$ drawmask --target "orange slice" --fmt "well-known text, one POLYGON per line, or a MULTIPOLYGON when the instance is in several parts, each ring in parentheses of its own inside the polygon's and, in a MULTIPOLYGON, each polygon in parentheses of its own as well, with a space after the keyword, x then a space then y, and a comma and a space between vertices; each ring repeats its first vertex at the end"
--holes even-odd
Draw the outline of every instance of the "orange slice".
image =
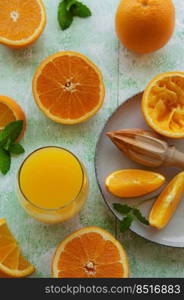
POLYGON ((12 99, 6 96, 4 96, 0 95, 0 130, 1 130, 9 123, 18 120, 23 120, 24 122, 24 126, 21 134, 19 138, 19 140, 23 137, 26 127, 26 118, 24 113, 20 106, 12 99))
POLYGON ((142 196, 146 194, 150 193, 156 190, 161 187, 165 180, 164 176, 160 174, 153 172, 143 170, 133 169, 126 169, 122 170, 119 170, 112 173, 106 178, 105 183, 106 186, 109 192, 118 197, 126 198, 142 196))
POLYGON ((183 98, 184 92, 184 72, 167 72, 157 76, 149 83, 144 92, 142 100, 142 111, 145 119, 148 125, 154 130, 160 134, 172 138, 184 138, 184 102, 183 98))
POLYGON ((100 228, 94 227, 89 227, 87 228, 83 228, 75 232, 68 236, 65 240, 61 242, 57 249, 53 258, 52 269, 52 273, 53 277, 60 278, 123 278, 128 277, 129 273, 129 268, 127 256, 121 244, 108 232, 100 228))
POLYGON ((33 273, 35 269, 34 268, 22 255, 19 247, 15 239, 9 230, 6 223, 6 220, 2 219, 0 219, 0 277, 25 277, 33 273))
POLYGON ((46 15, 45 8, 43 4, 42 0, 0 0, 0 43, 1 43, 14 48, 19 48, 27 46, 33 43, 40 35, 43 31, 46 23, 46 15))
POLYGON ((162 192, 158 198, 155 202, 151 210, 149 217, 149 222, 150 224, 158 229, 162 229, 166 226, 173 215, 176 209, 180 202, 184 192, 184 172, 180 172, 177 176, 175 176, 172 180, 162 192))
POLYGON ((88 58, 81 54, 73 52, 60 52, 50 56, 39 65, 33 79, 33 93, 36 103, 41 110, 47 117, 56 122, 64 124, 76 124, 85 121, 93 116, 101 107, 104 100, 105 90, 101 73, 97 66, 94 65, 88 58))

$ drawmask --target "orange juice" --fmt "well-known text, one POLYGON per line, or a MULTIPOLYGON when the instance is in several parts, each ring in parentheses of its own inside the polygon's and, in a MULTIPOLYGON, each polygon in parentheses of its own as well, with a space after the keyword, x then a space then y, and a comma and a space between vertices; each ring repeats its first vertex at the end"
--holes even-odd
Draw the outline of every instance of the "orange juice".
POLYGON ((18 175, 18 191, 20 203, 29 214, 40 221, 48 223, 55 223, 64 221, 74 216, 83 206, 87 197, 88 189, 88 181, 86 171, 84 167, 77 158, 77 157, 67 150, 57 147, 45 147, 35 151, 27 157, 20 168, 18 175))

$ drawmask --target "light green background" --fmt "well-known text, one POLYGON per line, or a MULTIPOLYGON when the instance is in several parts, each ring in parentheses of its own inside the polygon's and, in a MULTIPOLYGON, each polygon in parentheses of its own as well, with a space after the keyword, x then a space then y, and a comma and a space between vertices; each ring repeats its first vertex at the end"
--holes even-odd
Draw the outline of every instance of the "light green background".
POLYGON ((114 31, 114 16, 119 0, 83 0, 92 10, 93 16, 87 19, 76 19, 70 28, 65 31, 61 31, 57 22, 57 12, 58 0, 44 0, 47 11, 48 20, 46 28, 39 40, 32 47, 21 50, 13 50, 1 45, 0 50, 0 93, 14 98, 23 108, 27 116, 28 125, 25 137, 22 143, 26 150, 26 154, 13 159, 11 170, 5 177, 0 174, 0 217, 6 218, 11 230, 20 244, 26 257, 35 265, 37 270, 31 277, 50 277, 50 264, 53 252, 57 244, 67 235, 78 228, 84 226, 98 226, 108 230, 117 236, 124 246, 128 254, 132 277, 184 277, 184 249, 178 249, 157 245, 145 240, 130 232, 119 234, 117 225, 114 218, 105 206, 97 186, 94 169, 94 160, 95 148, 99 133, 108 117, 116 107, 130 96, 142 90, 150 79, 157 74, 165 71, 176 70, 184 71, 184 4, 183 0, 175 0, 177 16, 176 29, 173 37, 166 47, 152 54, 139 56, 128 51, 119 44, 114 31), (47 145, 56 145, 66 147, 75 153, 85 163, 90 179, 90 194, 85 208, 80 215, 69 221, 62 224, 49 226, 39 223, 27 215, 18 204, 15 192, 15 183, 17 170, 25 156, 36 148, 47 145), (77 126, 64 126, 56 124, 45 117, 35 106, 31 89, 31 82, 35 69, 41 61, 49 55, 62 50, 71 50, 83 53, 96 63, 103 72, 106 88, 106 96, 104 106, 96 116, 87 122, 77 126))

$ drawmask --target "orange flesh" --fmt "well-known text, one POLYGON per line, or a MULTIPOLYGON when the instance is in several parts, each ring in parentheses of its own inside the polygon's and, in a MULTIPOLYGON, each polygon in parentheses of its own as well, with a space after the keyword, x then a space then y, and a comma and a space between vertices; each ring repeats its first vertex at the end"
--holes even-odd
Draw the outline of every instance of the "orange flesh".
POLYGON ((99 234, 94 232, 90 232, 81 235, 68 242, 61 254, 60 259, 58 265, 59 273, 58 277, 63 278, 71 277, 72 278, 79 277, 88 278, 97 277, 103 278, 107 277, 116 278, 122 277, 123 271, 123 267, 120 261, 120 257, 119 252, 117 248, 110 240, 106 240, 99 234))
POLYGON ((99 76, 95 70, 85 61, 81 57, 66 55, 55 58, 51 61, 43 68, 41 73, 38 77, 36 84, 37 94, 38 92, 39 99, 43 106, 53 115, 59 117, 63 119, 72 119, 74 120, 84 116, 86 114, 94 109, 99 103, 101 96, 101 84, 99 76))
POLYGON ((157 228, 157 229, 161 229, 165 227, 174 213, 181 200, 184 190, 184 172, 181 172, 173 179, 163 191, 155 202, 151 210, 149 218, 150 225, 151 225, 157 228))
POLYGON ((6 96, 0 95, 0 129, 2 129, 9 123, 16 120, 23 120, 23 128, 22 132, 19 137, 17 141, 21 141, 20 140, 24 135, 24 134, 26 127, 26 117, 22 109, 19 105, 18 103, 17 103, 12 99, 6 96))
POLYGON ((2 103, 0 103, 0 128, 5 127, 7 124, 16 120, 16 118, 13 112, 6 104, 2 103))
POLYGON ((13 41, 18 41, 30 37, 35 31, 35 29, 39 27, 41 18, 41 10, 40 6, 37 1, 33 0, 6 0, 0 0, 0 37, 6 38, 13 41))
POLYGON ((5 221, 5 220, 0 219, 0 277, 23 277, 31 274, 34 270, 33 266, 31 266, 29 262, 22 256, 21 251, 13 235, 12 234, 9 230, 5 221))
POLYGON ((147 107, 148 113, 152 120, 155 124, 157 126, 161 129, 166 131, 179 132, 183 133, 184 129, 184 98, 183 100, 184 92, 184 77, 178 76, 174 76, 170 77, 166 77, 156 82, 150 91, 149 96, 147 107))
POLYGON ((141 170, 131 169, 126 169, 128 170, 123 170, 117 171, 108 176, 105 182, 107 188, 112 194, 117 196, 120 197, 135 197, 147 194, 152 192, 157 189, 164 183, 165 179, 162 175, 153 172, 141 170))

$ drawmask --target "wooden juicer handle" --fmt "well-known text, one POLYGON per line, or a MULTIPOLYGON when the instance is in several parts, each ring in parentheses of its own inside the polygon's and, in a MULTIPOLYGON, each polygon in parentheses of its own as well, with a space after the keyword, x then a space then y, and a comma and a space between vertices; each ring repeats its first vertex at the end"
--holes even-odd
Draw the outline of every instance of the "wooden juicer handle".
POLYGON ((173 146, 170 146, 168 149, 167 155, 164 163, 165 166, 174 166, 184 169, 184 153, 183 153, 178 150, 173 146))

